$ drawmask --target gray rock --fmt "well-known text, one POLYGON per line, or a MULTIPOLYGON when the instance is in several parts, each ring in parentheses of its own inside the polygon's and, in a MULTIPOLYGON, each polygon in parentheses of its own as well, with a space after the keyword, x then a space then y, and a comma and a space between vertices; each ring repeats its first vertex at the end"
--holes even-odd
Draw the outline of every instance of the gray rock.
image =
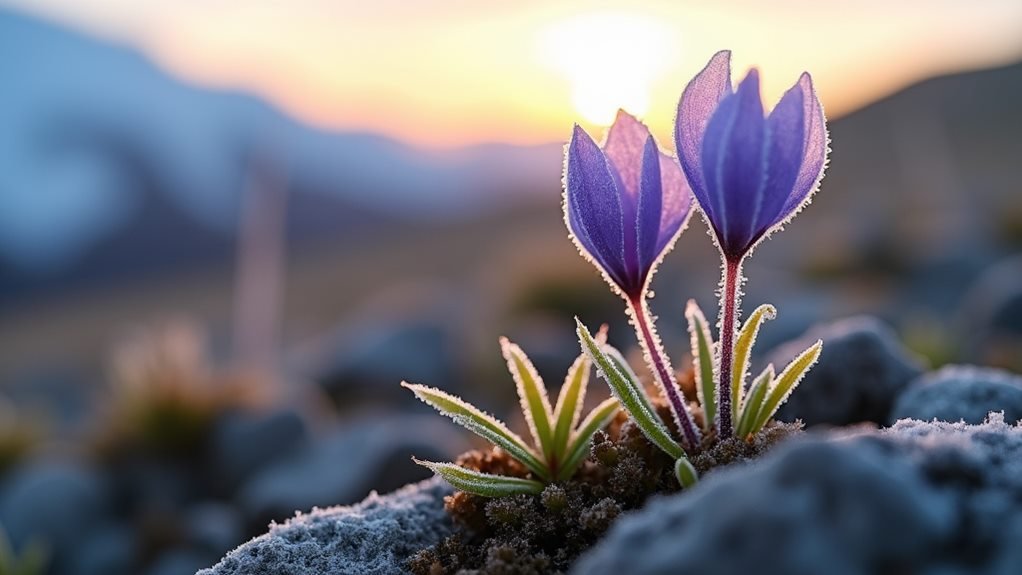
POLYGON ((233 491, 245 479, 260 470, 307 447, 309 442, 307 427, 302 415, 291 409, 279 409, 268 413, 234 412, 227 414, 219 420, 214 428, 211 440, 210 466, 217 481, 222 483, 221 488, 226 492, 233 491))
POLYGON ((193 548, 201 550, 214 556, 219 557, 243 541, 245 532, 242 518, 237 510, 233 506, 213 501, 197 504, 187 509, 183 516, 183 524, 187 541, 193 548))
POLYGON ((159 556, 146 571, 146 575, 194 575, 210 561, 207 555, 191 550, 180 549, 166 552, 159 556))
POLYGON ((947 366, 937 371, 927 374, 913 381, 905 391, 898 397, 891 415, 891 421, 906 418, 928 421, 934 419, 951 422, 962 421, 974 424, 982 423, 989 412, 1003 412, 1005 420, 1012 423, 1022 419, 1022 377, 997 369, 968 366, 947 366))
POLYGON ((353 503, 374 489, 391 490, 429 476, 429 472, 411 461, 412 455, 427 459, 449 460, 467 447, 466 434, 449 422, 435 415, 378 415, 349 423, 309 449, 268 468, 240 487, 237 500, 250 522, 266 522, 288 517, 295 511, 320 506, 353 503))
POLYGON ((377 321, 335 336, 336 341, 325 344, 319 358, 311 362, 320 366, 312 368, 313 377, 341 407, 360 402, 418 404, 411 395, 395 383, 404 380, 430 382, 442 382, 446 390, 458 391, 462 379, 457 359, 458 355, 449 322, 430 318, 403 318, 389 323, 377 321))
POLYGON ((128 575, 133 573, 137 557, 138 538, 133 529, 121 523, 112 523, 89 528, 87 532, 81 534, 81 538, 65 571, 69 575, 128 575))
POLYGON ((0 522, 7 531, 16 550, 34 540, 47 545, 55 564, 55 571, 59 572, 66 567, 67 559, 77 545, 81 537, 103 521, 109 510, 110 501, 107 486, 100 475, 87 467, 66 461, 35 461, 15 470, 7 480, 0 496, 0 522))
POLYGON ((961 342, 970 361, 985 364, 993 364, 1022 371, 1022 255, 1016 255, 989 267, 974 283, 963 298, 957 316, 957 327, 960 333, 969 335, 961 342))
POLYGON ((304 575, 333 573, 349 575, 391 575, 403 572, 406 559, 419 550, 435 544, 451 533, 452 527, 443 506, 443 497, 452 491, 439 479, 433 478, 384 496, 372 492, 366 499, 357 505, 314 510, 307 514, 299 514, 282 525, 272 524, 269 532, 237 548, 212 568, 201 571, 197 575, 304 575))
POLYGON ((779 419, 786 421, 800 419, 808 426, 821 424, 846 425, 862 422, 885 423, 896 397, 907 384, 922 372, 920 362, 902 346, 891 329, 875 318, 862 316, 846 319, 812 328, 802 337, 786 344, 769 353, 767 358, 779 372, 793 358, 821 338, 824 342, 824 347, 818 363, 814 366, 778 413, 779 419))
POLYGON ((724 470, 687 493, 650 502, 643 510, 619 520, 606 538, 578 561, 572 573, 592 575, 623 573, 638 575, 681 573, 843 574, 892 572, 1005 574, 1022 572, 1022 557, 1017 548, 1019 519, 1022 515, 1022 427, 1008 426, 994 413, 984 425, 906 420, 880 432, 872 431, 837 439, 815 438, 795 441, 755 464, 724 470))

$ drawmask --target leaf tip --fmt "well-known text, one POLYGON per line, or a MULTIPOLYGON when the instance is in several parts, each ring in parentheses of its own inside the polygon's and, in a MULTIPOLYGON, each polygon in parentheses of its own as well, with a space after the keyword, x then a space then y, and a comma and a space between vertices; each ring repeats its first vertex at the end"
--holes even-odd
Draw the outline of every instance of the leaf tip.
POLYGON ((695 485, 698 481, 698 473, 690 461, 686 457, 681 457, 676 460, 675 467, 675 473, 680 485, 684 488, 689 488, 695 485))

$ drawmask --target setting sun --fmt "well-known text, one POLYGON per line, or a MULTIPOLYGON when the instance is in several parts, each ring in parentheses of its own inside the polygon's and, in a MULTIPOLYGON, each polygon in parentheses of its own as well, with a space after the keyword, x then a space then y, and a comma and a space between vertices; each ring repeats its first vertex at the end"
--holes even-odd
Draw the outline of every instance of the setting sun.
POLYGON ((594 124, 609 125, 612 121, 619 107, 639 116, 646 114, 650 106, 652 88, 655 81, 669 70, 677 50, 676 39, 662 22, 636 14, 613 12, 603 12, 579 16, 553 24, 544 30, 538 42, 538 57, 565 77, 570 85, 572 103, 577 113, 585 120, 594 124))

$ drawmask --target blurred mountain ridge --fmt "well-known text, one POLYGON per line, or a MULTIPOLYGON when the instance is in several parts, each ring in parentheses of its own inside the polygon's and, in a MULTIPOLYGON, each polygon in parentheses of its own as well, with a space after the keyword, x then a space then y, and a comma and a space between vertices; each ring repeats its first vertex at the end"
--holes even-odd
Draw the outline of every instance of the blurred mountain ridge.
MULTIPOLYGON (((50 293, 73 291, 83 284, 103 286, 125 277, 231 264, 240 203, 255 175, 280 172, 289 192, 287 222, 289 249, 316 244, 344 253, 399 229, 466 221, 513 206, 550 207, 560 202, 561 144, 524 147, 496 143, 446 151, 421 150, 375 134, 331 132, 303 125, 250 94, 194 87, 170 76, 132 49, 95 39, 0 7, 0 192, 0 308, 50 293)), ((1002 159, 1021 156, 1022 63, 1002 68, 944 76, 921 82, 831 123, 832 160, 822 193, 814 200, 813 214, 771 243, 803 246, 806 253, 844 244, 865 251, 898 248, 925 256, 988 247, 1001 227, 1022 226, 1017 197, 1022 165, 1002 159)), ((781 246, 767 250, 759 258, 791 258, 781 246)))
POLYGON ((221 261, 230 254, 242 196, 253 175, 262 171, 281 172, 290 195, 289 240, 341 239, 365 229, 414 221, 461 218, 523 199, 519 193, 558 186, 560 145, 525 147, 489 144, 448 151, 419 150, 376 134, 330 132, 301 124, 253 95, 193 86, 174 78, 134 51, 0 7, 0 141, 0 302, 53 284, 181 264, 191 258, 221 261))

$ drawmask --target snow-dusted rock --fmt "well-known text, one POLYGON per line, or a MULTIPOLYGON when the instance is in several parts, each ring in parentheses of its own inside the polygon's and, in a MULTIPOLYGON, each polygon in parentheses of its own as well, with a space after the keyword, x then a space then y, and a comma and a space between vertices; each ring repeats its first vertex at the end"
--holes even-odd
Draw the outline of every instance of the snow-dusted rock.
POLYGON ((861 432, 852 436, 795 441, 755 464, 720 472, 686 494, 652 501, 644 510, 621 519, 604 540, 579 561, 572 573, 591 575, 625 573, 636 575, 671 573, 850 574, 892 572, 933 573, 1022 573, 1022 554, 1016 549, 1022 513, 1022 427, 1006 425, 1001 417, 993 413, 983 425, 905 420, 886 430, 861 432))
POLYGON ((917 378, 898 398, 891 415, 891 421, 906 418, 928 421, 934 419, 951 422, 962 421, 975 424, 983 421, 989 412, 1003 412, 1005 420, 1011 423, 1022 420, 1022 377, 998 369, 959 365, 945 367, 917 378))
POLYGON ((304 575, 333 573, 349 575, 390 575, 402 573, 405 560, 417 551, 436 543, 451 532, 451 523, 443 507, 443 497, 452 491, 439 479, 433 478, 404 488, 382 497, 374 493, 357 505, 314 510, 306 514, 300 514, 282 525, 272 524, 269 532, 237 548, 214 567, 201 571, 197 575, 304 575))

